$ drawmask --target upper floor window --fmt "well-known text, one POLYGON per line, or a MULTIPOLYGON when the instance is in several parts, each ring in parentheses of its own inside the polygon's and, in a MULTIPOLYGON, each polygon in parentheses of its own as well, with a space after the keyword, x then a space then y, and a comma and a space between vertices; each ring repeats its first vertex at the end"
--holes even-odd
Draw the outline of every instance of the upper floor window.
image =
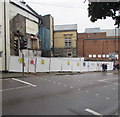
POLYGON ((72 43, 71 38, 65 38, 65 47, 71 47, 72 45, 72 43))

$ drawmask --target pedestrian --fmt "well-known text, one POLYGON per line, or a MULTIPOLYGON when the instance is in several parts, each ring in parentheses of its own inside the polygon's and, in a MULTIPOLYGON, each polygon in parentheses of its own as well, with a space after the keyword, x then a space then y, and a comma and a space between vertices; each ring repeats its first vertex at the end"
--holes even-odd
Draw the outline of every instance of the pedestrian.
POLYGON ((106 73, 107 71, 107 64, 105 64, 105 67, 104 65, 105 68, 106 73))
POLYGON ((116 65, 114 63, 113 68, 113 70, 116 70, 116 65))
POLYGON ((105 69, 105 64, 103 62, 102 66, 102 70, 104 73, 105 69))
POLYGON ((116 67, 119 72, 120 67, 119 63, 118 65, 117 63, 116 67))

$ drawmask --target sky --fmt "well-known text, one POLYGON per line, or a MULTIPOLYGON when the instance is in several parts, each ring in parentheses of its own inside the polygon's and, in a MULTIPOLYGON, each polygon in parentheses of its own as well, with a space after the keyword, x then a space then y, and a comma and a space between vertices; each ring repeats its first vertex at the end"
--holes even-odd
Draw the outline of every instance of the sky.
POLYGON ((73 24, 77 24, 78 32, 81 33, 85 31, 85 28, 96 28, 100 27, 100 29, 113 29, 115 28, 114 21, 111 17, 106 18, 108 19, 102 20, 98 20, 94 23, 91 22, 89 17, 88 16, 88 12, 87 7, 88 9, 88 3, 87 1, 84 3, 85 0, 33 0, 24 0, 27 4, 31 6, 38 14, 43 15, 51 14, 52 17, 53 15, 54 20, 54 24, 56 25, 73 24))

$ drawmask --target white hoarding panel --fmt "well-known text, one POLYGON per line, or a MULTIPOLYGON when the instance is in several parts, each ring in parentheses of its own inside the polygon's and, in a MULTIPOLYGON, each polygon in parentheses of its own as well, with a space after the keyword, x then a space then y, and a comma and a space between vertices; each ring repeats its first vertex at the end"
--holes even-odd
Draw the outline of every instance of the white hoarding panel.
POLYGON ((60 58, 51 58, 50 63, 50 71, 54 72, 61 71, 62 67, 62 62, 60 58))
POLYGON ((88 72, 89 70, 89 62, 83 61, 81 61, 81 72, 88 72))
POLYGON ((61 58, 62 64, 62 71, 72 71, 72 63, 70 59, 68 58, 61 58))
POLYGON ((80 61, 71 61, 72 65, 72 71, 75 72, 80 72, 80 65, 81 67, 80 61))
POLYGON ((22 72, 22 59, 16 56, 11 56, 10 58, 9 71, 12 72, 22 72))
POLYGON ((35 73, 36 63, 37 62, 37 58, 29 58, 28 61, 28 72, 35 73))
POLYGON ((50 69, 49 71, 50 67, 50 58, 37 58, 36 71, 37 72, 50 72, 50 69))
POLYGON ((89 71, 97 71, 97 62, 89 62, 89 71))

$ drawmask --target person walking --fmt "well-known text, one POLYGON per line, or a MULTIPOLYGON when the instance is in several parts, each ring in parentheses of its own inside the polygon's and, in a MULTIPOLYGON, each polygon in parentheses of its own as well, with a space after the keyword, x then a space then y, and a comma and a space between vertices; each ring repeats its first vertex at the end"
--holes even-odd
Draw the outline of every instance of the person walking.
POLYGON ((105 64, 103 62, 102 66, 102 70, 104 73, 105 69, 105 64))
POLYGON ((107 64, 105 64, 105 70, 107 73, 107 64))
POLYGON ((119 72, 120 67, 119 63, 118 65, 117 63, 116 67, 119 72))

